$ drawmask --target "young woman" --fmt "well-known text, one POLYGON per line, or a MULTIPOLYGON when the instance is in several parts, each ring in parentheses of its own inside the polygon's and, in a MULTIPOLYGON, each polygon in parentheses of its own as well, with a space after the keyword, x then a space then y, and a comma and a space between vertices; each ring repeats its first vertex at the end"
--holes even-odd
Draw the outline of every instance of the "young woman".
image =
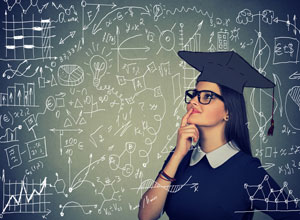
POLYGON ((243 92, 243 87, 271 88, 276 85, 260 74, 240 56, 234 52, 215 52, 217 53, 180 51, 179 56, 189 64, 201 73, 197 79, 195 89, 185 91, 185 101, 187 105, 187 112, 183 117, 178 131, 176 147, 168 156, 152 187, 146 191, 141 200, 138 215, 140 220, 158 219, 164 210, 171 220, 180 219, 252 219, 254 209, 262 210, 274 219, 300 219, 297 204, 298 200, 281 191, 278 185, 261 166, 260 161, 252 156, 248 130, 246 110, 243 92), (193 183, 193 187, 184 186, 193 183), (197 143, 194 147, 191 142, 197 143))

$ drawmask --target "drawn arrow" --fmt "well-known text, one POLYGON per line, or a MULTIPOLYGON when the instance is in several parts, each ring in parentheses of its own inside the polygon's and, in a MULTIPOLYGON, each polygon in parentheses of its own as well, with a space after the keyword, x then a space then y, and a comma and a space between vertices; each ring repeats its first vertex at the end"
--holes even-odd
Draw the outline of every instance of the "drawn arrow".
POLYGON ((95 14, 93 18, 89 23, 88 25, 84 25, 82 29, 83 30, 87 30, 89 27, 94 21, 97 16, 98 12, 99 14, 100 8, 100 4, 98 4, 96 8, 96 10, 95 14))
POLYGON ((257 167, 260 168, 265 168, 263 169, 267 170, 275 166, 275 164, 273 163, 265 163, 264 165, 257 167))
POLYGON ((71 167, 72 161, 70 157, 68 159, 69 173, 69 190, 71 187, 71 167))
POLYGON ((53 128, 48 130, 52 131, 54 133, 58 131, 61 132, 61 131, 64 132, 64 131, 69 132, 78 132, 78 134, 82 133, 83 130, 81 129, 59 129, 53 128))
POLYGON ((73 38, 76 33, 76 31, 71 31, 69 35, 63 39, 61 38, 60 42, 58 43, 60 44, 64 44, 64 43, 69 37, 73 38))
POLYGON ((150 16, 151 15, 149 10, 148 7, 144 8, 143 7, 129 6, 124 6, 126 7, 117 8, 113 10, 107 14, 102 18, 98 24, 94 24, 93 26, 92 33, 94 35, 99 31, 103 29, 100 27, 103 21, 107 17, 111 14, 115 13, 117 10, 130 9, 140 9, 144 11, 145 12, 140 14, 146 14, 150 16))
POLYGON ((43 219, 47 219, 47 217, 51 212, 51 210, 47 209, 46 212, 46 214, 42 216, 43 219))

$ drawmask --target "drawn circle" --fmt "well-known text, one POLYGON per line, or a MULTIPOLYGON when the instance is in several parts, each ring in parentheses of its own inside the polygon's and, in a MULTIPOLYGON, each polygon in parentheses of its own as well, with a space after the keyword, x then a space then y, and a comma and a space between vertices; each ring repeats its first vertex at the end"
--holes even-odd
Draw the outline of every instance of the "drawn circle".
POLYGON ((288 91, 285 100, 285 111, 287 120, 291 127, 296 130, 300 130, 300 119, 299 121, 300 113, 300 86, 294 86, 288 91))
POLYGON ((136 148, 136 144, 132 142, 128 143, 127 142, 125 147, 127 152, 129 153, 133 153, 134 152, 136 148))
POLYGON ((61 111, 57 110, 55 115, 57 119, 58 118, 60 117, 60 112, 61 111))
POLYGON ((51 111, 55 111, 54 110, 56 106, 55 99, 53 96, 49 96, 46 100, 46 108, 51 111))
POLYGON ((144 150, 139 150, 139 156, 142 157, 146 157, 147 156, 147 152, 144 150))
POLYGON ((86 7, 87 4, 85 0, 83 0, 81 3, 81 5, 83 8, 86 7))
POLYGON ((167 30, 162 32, 159 38, 159 40, 161 47, 168 51, 172 50, 174 48, 175 44, 175 37, 173 32, 169 30, 167 30))
POLYGON ((114 154, 113 154, 109 156, 109 165, 112 170, 117 170, 119 168, 120 160, 119 156, 114 154))
POLYGON ((148 133, 151 135, 156 135, 156 132, 154 128, 152 127, 148 127, 150 128, 147 128, 148 133))
POLYGON ((2 118, 0 114, 0 127, 2 128, 7 127, 11 124, 13 124, 13 120, 9 118, 9 115, 5 114, 3 116, 2 114, 2 118))
POLYGON ((288 204, 288 200, 285 200, 285 203, 288 204))
POLYGON ((50 67, 54 67, 52 68, 56 67, 56 62, 54 61, 52 61, 50 65, 52 66, 50 67))
POLYGON ((134 169, 132 165, 130 164, 126 164, 125 167, 124 167, 122 172, 123 176, 128 177, 133 173, 134 169))

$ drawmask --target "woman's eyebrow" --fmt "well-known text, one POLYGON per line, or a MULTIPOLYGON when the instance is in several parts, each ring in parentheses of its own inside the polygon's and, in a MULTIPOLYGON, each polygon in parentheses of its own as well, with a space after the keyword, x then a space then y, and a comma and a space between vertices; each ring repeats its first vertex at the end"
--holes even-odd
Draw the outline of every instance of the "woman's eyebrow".
MULTIPOLYGON (((213 90, 206 89, 200 90, 194 89, 199 92, 202 91, 209 91, 214 92, 213 90)), ((217 92, 215 92, 215 93, 216 93, 217 92)))

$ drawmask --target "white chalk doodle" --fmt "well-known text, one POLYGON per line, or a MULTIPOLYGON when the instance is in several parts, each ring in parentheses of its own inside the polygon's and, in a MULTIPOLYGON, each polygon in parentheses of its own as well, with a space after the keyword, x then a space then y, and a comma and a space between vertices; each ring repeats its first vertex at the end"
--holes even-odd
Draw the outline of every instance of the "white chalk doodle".
MULTIPOLYGON (((299 201, 300 200, 293 195, 293 190, 288 189, 288 183, 286 182, 283 183, 283 187, 279 189, 275 189, 271 188, 271 186, 269 182, 269 177, 267 174, 259 185, 250 185, 246 183, 244 185, 245 190, 246 190, 248 195, 251 202, 251 209, 253 209, 253 203, 257 201, 259 201, 265 203, 265 209, 259 211, 269 212, 268 211, 284 212, 288 212, 299 211, 299 209, 297 205, 299 201), (286 196, 285 191, 289 192, 286 196), (253 188, 254 190, 251 189, 253 188)), ((235 211, 235 213, 252 212, 254 211, 244 211, 240 210, 242 211, 235 211)))
POLYGON ((5 178, 5 172, 4 169, 2 173, 3 191, 3 208, 0 217, 1 219, 6 214, 11 214, 16 213, 25 214, 29 213, 34 214, 41 214, 45 216, 49 215, 52 211, 47 208, 47 204, 52 203, 48 201, 48 197, 53 193, 47 193, 46 190, 49 185, 47 182, 47 176, 39 183, 34 182, 34 180, 30 183, 27 178, 24 179, 20 182, 11 182, 9 179, 8 183, 5 178), (30 193, 27 188, 32 188, 32 192, 30 193), (31 204, 36 204, 34 206, 31 204))

